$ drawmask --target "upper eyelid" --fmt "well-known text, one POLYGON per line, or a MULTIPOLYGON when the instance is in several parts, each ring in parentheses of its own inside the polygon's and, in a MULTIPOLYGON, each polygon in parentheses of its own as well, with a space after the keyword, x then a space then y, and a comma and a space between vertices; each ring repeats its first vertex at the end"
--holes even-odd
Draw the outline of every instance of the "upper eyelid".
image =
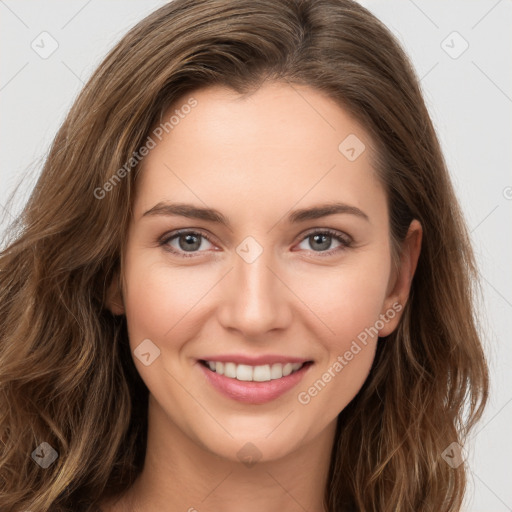
POLYGON ((162 242, 168 241, 180 235, 189 234, 196 234, 200 235, 212 243, 214 243, 213 236, 202 230, 198 228, 180 228, 182 229, 172 231, 164 235, 160 238, 162 242))

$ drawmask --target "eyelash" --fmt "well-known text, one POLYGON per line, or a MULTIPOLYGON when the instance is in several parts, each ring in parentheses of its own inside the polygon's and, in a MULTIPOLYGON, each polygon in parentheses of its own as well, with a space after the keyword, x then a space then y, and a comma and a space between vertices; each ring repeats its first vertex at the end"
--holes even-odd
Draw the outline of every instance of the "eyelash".
MULTIPOLYGON (((330 256, 337 252, 345 250, 351 247, 353 242, 350 237, 346 237, 334 230, 327 228, 309 231, 300 241, 300 243, 312 236, 318 234, 327 235, 333 238, 337 241, 341 243, 340 247, 326 251, 311 251, 323 257, 330 256)), ((174 239, 182 235, 188 234, 197 235, 205 239, 212 244, 214 244, 213 240, 203 232, 185 229, 174 232, 168 235, 164 235, 158 242, 165 250, 184 258, 194 257, 204 251, 192 252, 189 254, 175 250, 174 248, 170 248, 167 244, 174 239)))

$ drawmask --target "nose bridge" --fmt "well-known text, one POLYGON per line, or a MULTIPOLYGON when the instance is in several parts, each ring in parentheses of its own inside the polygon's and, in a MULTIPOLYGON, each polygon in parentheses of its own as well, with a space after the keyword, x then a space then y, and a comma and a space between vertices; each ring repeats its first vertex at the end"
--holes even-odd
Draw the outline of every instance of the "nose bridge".
POLYGON ((251 237, 240 244, 234 259, 234 268, 225 284, 229 289, 224 302, 223 321, 225 327, 235 328, 245 333, 254 335, 283 326, 290 315, 286 314, 288 309, 286 288, 276 275, 274 258, 270 249, 265 249, 251 237))

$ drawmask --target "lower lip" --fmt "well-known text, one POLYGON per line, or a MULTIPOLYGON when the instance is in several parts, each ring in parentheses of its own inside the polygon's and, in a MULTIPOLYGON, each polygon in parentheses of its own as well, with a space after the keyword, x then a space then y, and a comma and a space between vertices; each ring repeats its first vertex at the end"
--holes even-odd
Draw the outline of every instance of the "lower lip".
POLYGON ((239 402, 254 404, 262 404, 276 399, 297 385, 308 371, 312 364, 308 363, 297 371, 287 376, 277 379, 262 382, 246 381, 242 381, 224 376, 210 370, 198 361, 198 364, 210 384, 223 394, 228 397, 239 402))

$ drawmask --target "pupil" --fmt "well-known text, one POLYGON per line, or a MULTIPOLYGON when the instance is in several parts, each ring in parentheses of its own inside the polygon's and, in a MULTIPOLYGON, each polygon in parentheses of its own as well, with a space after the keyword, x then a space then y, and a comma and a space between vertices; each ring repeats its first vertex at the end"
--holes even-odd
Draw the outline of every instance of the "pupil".
POLYGON ((328 249, 330 244, 330 235, 326 235, 318 234, 317 235, 313 235, 313 239, 315 240, 315 244, 318 240, 319 239, 324 239, 324 240, 323 244, 322 242, 320 243, 321 247, 318 248, 321 249, 328 249))
MULTIPOLYGON (((186 234, 188 235, 183 235, 179 238, 180 242, 180 248, 187 251, 197 250, 200 246, 200 237, 192 234, 186 234), (186 241, 185 243, 181 243, 184 238, 186 241)), ((310 237, 314 240, 314 244, 318 244, 319 245, 318 249, 324 250, 329 248, 331 236, 323 234, 317 234, 310 237)))
POLYGON ((200 246, 200 241, 198 244, 199 237, 195 235, 189 234, 187 235, 183 235, 179 238, 180 242, 180 248, 187 251, 198 249, 200 246), (186 243, 182 244, 182 240, 185 238, 186 239, 186 243))

